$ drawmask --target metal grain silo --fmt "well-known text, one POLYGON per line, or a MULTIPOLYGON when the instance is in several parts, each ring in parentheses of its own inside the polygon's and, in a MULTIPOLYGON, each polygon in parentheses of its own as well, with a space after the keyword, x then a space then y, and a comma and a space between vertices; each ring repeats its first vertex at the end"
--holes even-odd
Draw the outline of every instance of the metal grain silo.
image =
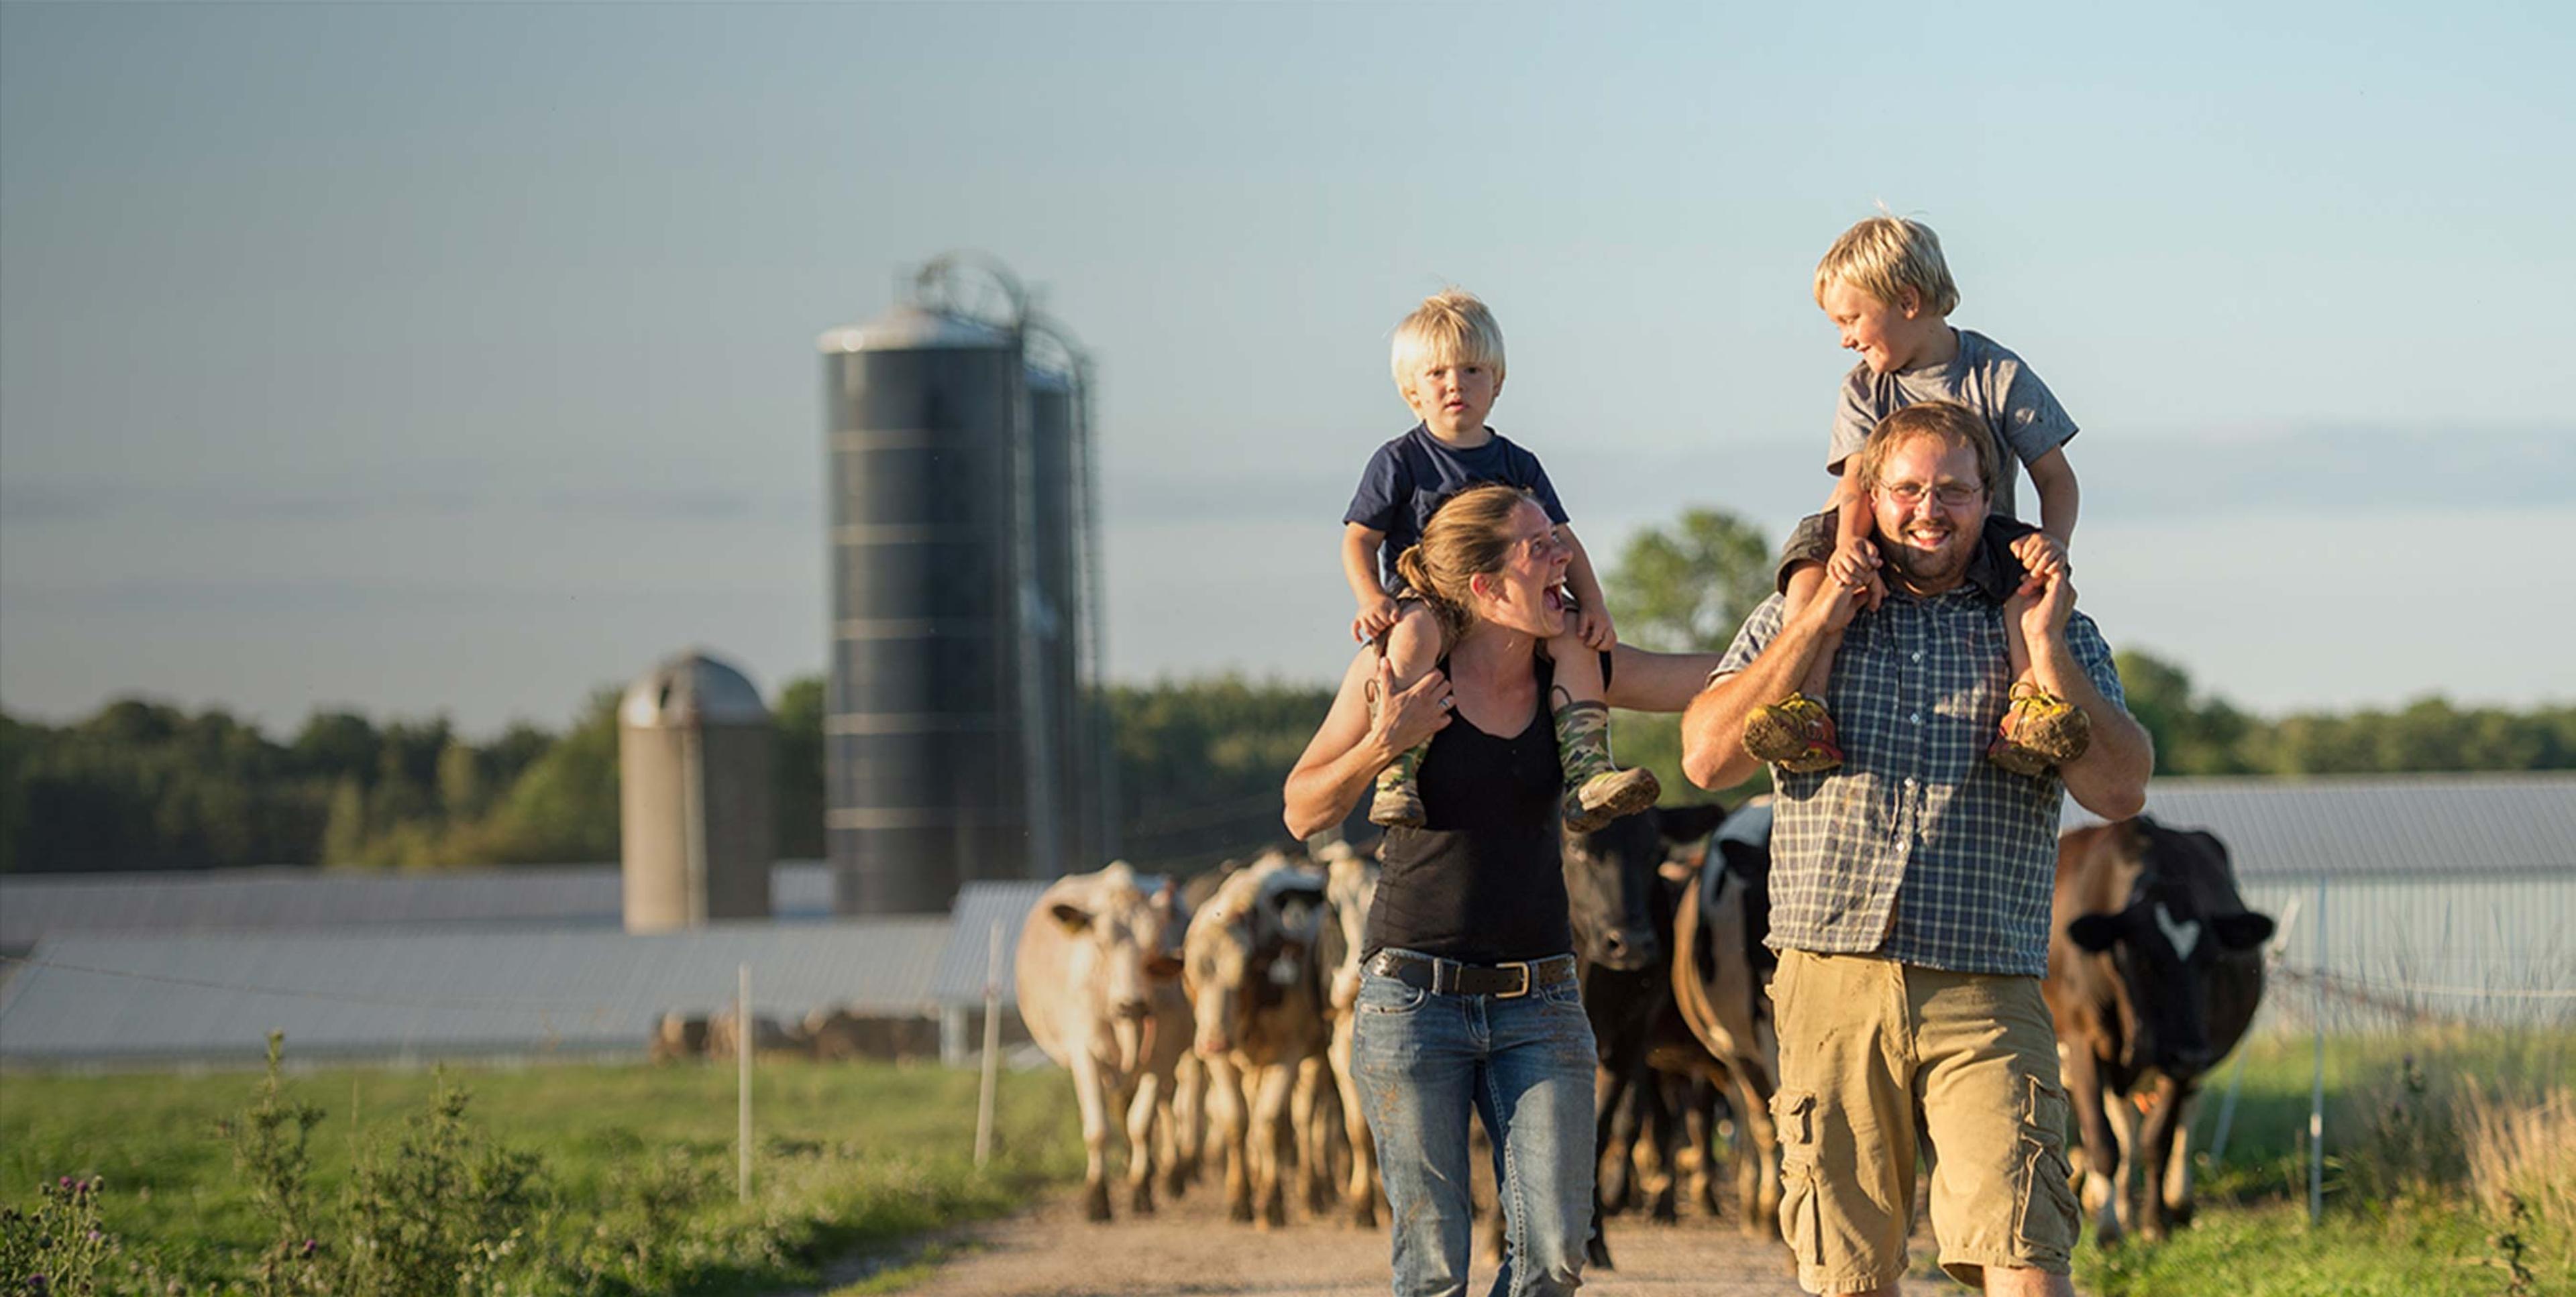
POLYGON ((829 435, 832 638, 825 732, 827 849, 836 871, 836 909, 846 913, 943 912, 964 880, 1032 876, 1021 624, 1028 469, 1021 450, 1027 414, 1017 331, 907 304, 864 326, 833 330, 822 336, 829 435))
POLYGON ((735 669, 697 651, 669 659, 640 678, 625 692, 619 710, 623 914, 628 932, 653 932, 705 926, 710 920, 764 918, 770 914, 770 874, 774 836, 771 777, 772 733, 769 714, 752 684, 735 669))
POLYGON ((1105 710, 1098 685, 1100 650, 1097 542, 1089 428, 1090 365, 1080 347, 1060 325, 1037 318, 1026 328, 1031 362, 1028 378, 1038 581, 1048 682, 1048 708, 1067 871, 1094 870, 1116 855, 1105 710))

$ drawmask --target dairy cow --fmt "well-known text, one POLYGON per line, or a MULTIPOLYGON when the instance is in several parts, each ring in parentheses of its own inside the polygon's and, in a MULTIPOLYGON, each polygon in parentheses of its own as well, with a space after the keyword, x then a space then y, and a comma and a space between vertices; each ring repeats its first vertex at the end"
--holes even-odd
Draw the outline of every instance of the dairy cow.
POLYGON ((1765 944, 1768 932, 1771 808, 1764 799, 1735 812, 1716 832, 1697 886, 1687 890, 1675 922, 1674 997, 1682 1019, 1716 1065, 1712 1078, 1722 1085, 1737 1116, 1736 1185, 1740 1229, 1751 1236, 1773 1231, 1781 1196, 1777 1130, 1772 1104, 1778 1085, 1778 1042, 1767 985, 1777 959, 1765 944))
POLYGON ((1148 1214, 1154 1207, 1151 1179, 1156 1117, 1169 1098, 1177 1064, 1191 1037, 1190 1008, 1179 986, 1180 962, 1168 946, 1169 903, 1141 891, 1134 873, 1122 862, 1097 872, 1060 878, 1039 897, 1023 926, 1015 957, 1015 982, 1021 1015, 1036 1045, 1073 1074, 1086 1151, 1085 1212, 1095 1222, 1112 1218, 1105 1157, 1112 1112, 1123 1114, 1128 1143, 1128 1179, 1132 1211, 1148 1214))
MULTIPOLYGON (((1235 1218, 1273 1226, 1286 1224, 1284 1170, 1292 1153, 1282 1145, 1293 1091, 1310 1095, 1323 1078, 1329 1038, 1316 950, 1325 899, 1325 879, 1295 865, 1285 853, 1271 852, 1228 878, 1190 919, 1183 972, 1194 1015, 1196 1052, 1206 1071, 1208 1137, 1223 1154, 1229 1212, 1235 1218)), ((1308 1156, 1297 1163, 1311 1177, 1317 1160, 1308 1156)))
POLYGON ((2102 1242, 2115 1241, 2130 1224, 2152 1241, 2191 1215, 2188 1116, 2203 1073, 2236 1043, 2252 1020, 2264 986, 2260 947, 2275 931, 2273 919, 2248 910, 2237 889, 2226 847, 2207 832, 2171 828, 2144 817, 2075 830, 2062 836, 2055 885, 2048 970, 2043 988, 2058 1035, 2061 1075, 2079 1120, 2086 1165, 2084 1198, 2102 1242), (2147 1100, 2142 1126, 2130 1130, 2124 1100, 2134 1094, 2147 1100), (2133 1170, 2147 1181, 2132 1197, 2133 1170))

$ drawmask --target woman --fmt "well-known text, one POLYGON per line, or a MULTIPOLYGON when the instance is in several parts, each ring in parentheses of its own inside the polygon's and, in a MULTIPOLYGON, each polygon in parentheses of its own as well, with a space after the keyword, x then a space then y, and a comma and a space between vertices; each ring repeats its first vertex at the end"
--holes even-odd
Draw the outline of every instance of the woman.
MULTIPOLYGON (((1572 554, 1535 500, 1519 489, 1491 484, 1463 491, 1438 511, 1399 567, 1440 613, 1445 647, 1438 669, 1407 690, 1391 693, 1389 667, 1367 649, 1352 663, 1329 714, 1286 783, 1287 827, 1303 839, 1339 823, 1385 765, 1428 735, 1432 745, 1420 772, 1425 827, 1391 829, 1381 852, 1384 868, 1368 921, 1352 1063, 1394 1211, 1394 1292, 1404 1294, 1463 1294, 1471 1246, 1467 1117, 1472 1107, 1493 1134, 1508 1250, 1494 1293, 1568 1293, 1579 1284, 1592 1196, 1594 1040, 1577 991, 1556 811, 1563 780, 1549 711, 1551 667, 1537 647, 1566 628, 1572 610, 1561 589, 1572 554)), ((1651 654, 1620 645, 1605 663, 1610 704, 1636 710, 1681 711, 1703 684, 1716 656, 1651 654)))

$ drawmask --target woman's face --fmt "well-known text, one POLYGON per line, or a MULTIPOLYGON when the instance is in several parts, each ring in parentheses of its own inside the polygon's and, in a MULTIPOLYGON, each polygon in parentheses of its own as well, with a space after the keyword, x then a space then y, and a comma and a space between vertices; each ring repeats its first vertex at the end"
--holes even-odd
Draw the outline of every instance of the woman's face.
POLYGON ((1514 508, 1507 523, 1511 538, 1501 570, 1475 579, 1479 590, 1476 608, 1480 619, 1543 639, 1563 634, 1571 625, 1571 610, 1563 586, 1573 552, 1538 504, 1525 501, 1514 508))

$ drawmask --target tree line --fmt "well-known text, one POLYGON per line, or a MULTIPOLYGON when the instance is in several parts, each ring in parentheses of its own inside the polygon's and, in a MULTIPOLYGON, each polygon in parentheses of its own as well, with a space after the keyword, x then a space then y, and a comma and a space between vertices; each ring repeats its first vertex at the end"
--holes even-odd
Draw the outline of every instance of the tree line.
MULTIPOLYGON (((596 691, 561 732, 523 723, 476 744, 443 719, 375 721, 344 709, 315 712, 292 736, 276 738, 218 708, 195 712, 145 700, 117 700, 88 718, 55 727, 0 713, 0 872, 185 869, 267 864, 405 868, 609 861, 618 858, 617 690, 596 691)), ((1103 698, 1115 737, 1112 782, 1123 853, 1142 867, 1187 867, 1280 836, 1279 786, 1332 700, 1329 686, 1223 677, 1109 687, 1103 698)), ((2260 717, 2199 689, 2180 665, 2134 649, 2118 657, 2130 707, 2155 737, 2160 775, 2576 770, 2576 704, 2526 710, 2459 706, 2435 696, 2395 709, 2260 717)), ((1652 649, 1719 650, 1770 585, 1770 547, 1749 523, 1715 510, 1695 510, 1632 538, 1606 582, 1623 638, 1652 649)), ((823 681, 795 679, 772 698, 778 858, 823 856, 823 681)), ((1703 796, 1681 777, 1673 718, 1621 715, 1613 735, 1623 762, 1655 767, 1672 800, 1703 796)))

